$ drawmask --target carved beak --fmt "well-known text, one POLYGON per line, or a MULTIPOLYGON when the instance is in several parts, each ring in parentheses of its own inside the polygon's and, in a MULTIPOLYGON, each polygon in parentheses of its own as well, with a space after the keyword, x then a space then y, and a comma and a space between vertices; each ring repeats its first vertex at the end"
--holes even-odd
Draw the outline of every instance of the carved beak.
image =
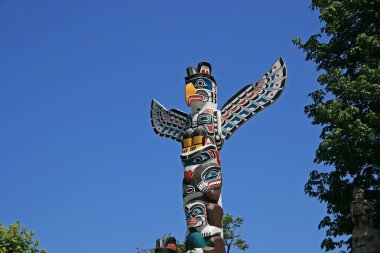
POLYGON ((185 88, 185 98, 187 106, 190 106, 189 99, 190 96, 195 94, 196 93, 196 89, 194 85, 192 84, 194 83, 188 83, 185 88))

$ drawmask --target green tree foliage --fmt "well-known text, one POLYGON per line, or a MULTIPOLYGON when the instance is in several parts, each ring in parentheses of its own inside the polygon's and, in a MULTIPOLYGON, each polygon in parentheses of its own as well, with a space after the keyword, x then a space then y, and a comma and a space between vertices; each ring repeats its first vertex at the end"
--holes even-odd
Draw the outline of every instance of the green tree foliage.
POLYGON ((179 243, 178 241, 177 246, 177 250, 180 252, 185 253, 186 252, 186 248, 184 243, 179 243))
POLYGON ((327 214, 319 224, 318 229, 326 229, 326 236, 320 247, 326 251, 340 248, 351 252, 350 239, 342 239, 344 235, 351 235, 353 227, 350 220, 350 206, 353 188, 357 186, 363 188, 366 192, 366 196, 373 204, 375 213, 374 218, 375 227, 380 228, 380 122, 380 0, 312 0, 311 8, 320 12, 319 18, 323 25, 319 33, 312 35, 304 44, 299 38, 292 41, 306 53, 306 60, 313 60, 321 74, 317 79, 322 88, 310 93, 313 103, 305 107, 305 112, 312 121, 313 125, 322 125, 321 142, 316 151, 315 164, 325 165, 322 171, 313 170, 305 187, 305 193, 327 204, 327 214))
POLYGON ((224 215, 223 220, 223 235, 227 253, 230 253, 230 248, 233 247, 239 248, 241 250, 245 250, 249 248, 249 246, 246 241, 242 239, 240 234, 238 231, 239 227, 240 228, 244 221, 244 219, 238 216, 235 220, 232 215, 228 213, 224 215))
POLYGON ((39 239, 33 240, 34 232, 32 231, 28 232, 26 228, 24 227, 21 228, 19 222, 14 223, 16 224, 12 224, 8 227, 5 227, 0 224, 0 253, 46 253, 46 249, 38 250, 39 243, 39 239))

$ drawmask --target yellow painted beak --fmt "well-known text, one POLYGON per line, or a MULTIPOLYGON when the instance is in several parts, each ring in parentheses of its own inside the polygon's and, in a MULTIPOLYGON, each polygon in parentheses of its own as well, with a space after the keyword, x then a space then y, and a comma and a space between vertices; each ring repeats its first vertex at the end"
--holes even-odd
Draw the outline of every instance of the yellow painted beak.
POLYGON ((190 95, 192 95, 196 93, 196 89, 194 85, 192 84, 194 83, 188 83, 185 88, 185 99, 187 106, 190 106, 189 102, 188 104, 188 99, 190 95))

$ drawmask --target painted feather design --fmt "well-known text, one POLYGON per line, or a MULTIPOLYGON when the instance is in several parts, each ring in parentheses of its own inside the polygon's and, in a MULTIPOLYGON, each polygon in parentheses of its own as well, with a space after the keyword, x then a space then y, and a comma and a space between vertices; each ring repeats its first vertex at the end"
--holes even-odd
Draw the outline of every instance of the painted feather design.
POLYGON ((284 87, 287 76, 287 71, 285 63, 281 57, 274 64, 263 76, 256 84, 250 84, 246 86, 230 99, 227 102, 221 109, 222 123, 222 139, 229 139, 234 132, 249 119, 260 111, 273 103, 281 94, 284 87))
POLYGON ((168 110, 155 100, 152 100, 151 107, 151 120, 152 126, 156 134, 169 138, 173 139, 180 142, 184 133, 185 129, 189 127, 191 120, 190 116, 184 112, 176 109, 168 110))

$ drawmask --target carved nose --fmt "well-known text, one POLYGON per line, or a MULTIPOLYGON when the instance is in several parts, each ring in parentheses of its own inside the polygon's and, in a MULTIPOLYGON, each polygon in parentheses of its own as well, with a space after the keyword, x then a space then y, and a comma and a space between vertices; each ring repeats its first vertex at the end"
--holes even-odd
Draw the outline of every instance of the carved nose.
POLYGON ((190 181, 192 180, 193 176, 193 172, 191 171, 185 171, 184 173, 184 177, 185 181, 189 182, 190 181))

